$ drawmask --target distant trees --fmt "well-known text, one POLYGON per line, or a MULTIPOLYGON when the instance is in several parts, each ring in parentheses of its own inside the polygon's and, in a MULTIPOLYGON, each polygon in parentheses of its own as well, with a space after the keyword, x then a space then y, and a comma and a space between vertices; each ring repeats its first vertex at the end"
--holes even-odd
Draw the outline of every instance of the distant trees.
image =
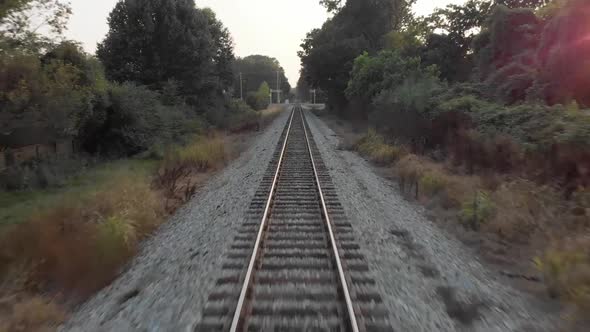
POLYGON ((408 8, 408 1, 400 0, 349 0, 344 5, 339 1, 322 1, 335 15, 323 25, 321 29, 315 29, 309 33, 301 45, 302 49, 299 54, 309 85, 320 88, 327 93, 329 102, 333 107, 339 109, 346 107, 347 102, 344 92, 348 83, 355 58, 366 51, 371 54, 382 48, 384 41, 384 35, 401 26, 404 21, 408 8))
MULTIPOLYGON (((262 84, 264 83, 276 90, 277 76, 277 71, 279 74, 279 82, 283 97, 285 97, 289 94, 291 87, 285 74, 284 70, 277 59, 262 55, 252 55, 242 58, 237 58, 233 64, 233 69, 235 77, 233 89, 234 95, 239 97, 241 88, 245 97, 250 93, 258 91, 262 84), (240 88, 240 72, 242 75, 242 85, 240 88)), ((256 109, 259 105, 249 103, 250 106, 256 109)), ((265 98, 268 100, 268 93, 265 98)))
POLYGON ((197 9, 193 0, 125 0, 117 3, 109 18, 109 31, 104 41, 98 45, 97 55, 104 64, 109 78, 118 82, 132 81, 149 86, 154 89, 161 89, 163 83, 172 80, 179 81, 180 92, 190 104, 199 107, 201 112, 214 96, 227 89, 231 84, 232 78, 230 65, 233 59, 233 50, 232 41, 228 31, 216 18, 214 13, 208 9, 197 9))
POLYGON ((193 135, 207 125, 222 126, 226 124, 227 109, 232 107, 228 92, 233 82, 233 46, 230 34, 211 9, 197 9, 193 0, 124 0, 117 3, 110 16, 110 31, 98 48, 98 59, 85 53, 77 43, 63 40, 62 33, 71 11, 67 2, 59 0, 10 0, 0 3, 0 130, 7 132, 20 128, 45 128, 74 139, 83 150, 96 155, 113 157, 128 156, 148 149, 154 145, 182 141, 189 133, 193 135), (41 25, 49 35, 41 36, 37 30, 41 25))

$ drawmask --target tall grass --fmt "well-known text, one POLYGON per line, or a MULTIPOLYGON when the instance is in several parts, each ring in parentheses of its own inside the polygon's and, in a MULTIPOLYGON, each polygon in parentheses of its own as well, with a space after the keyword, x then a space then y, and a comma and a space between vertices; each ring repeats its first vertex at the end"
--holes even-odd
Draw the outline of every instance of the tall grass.
POLYGON ((137 249, 138 241, 146 237, 159 225, 163 215, 161 205, 156 193, 151 190, 148 178, 129 172, 122 172, 112 175, 111 179, 98 188, 82 192, 77 191, 64 194, 55 205, 35 214, 25 223, 15 226, 11 231, 5 232, 1 247, 4 259, 2 269, 6 271, 17 265, 31 270, 30 279, 26 283, 32 287, 42 289, 49 285, 56 286, 66 292, 84 295, 105 285, 117 274, 118 270, 137 249))
POLYGON ((198 171, 203 171, 221 166, 227 161, 227 154, 224 139, 219 136, 211 138, 197 138, 191 143, 186 146, 173 148, 168 151, 164 156, 163 167, 168 168, 182 166, 198 171))
POLYGON ((369 129, 368 133, 357 142, 354 147, 360 154, 368 158, 372 161, 380 165, 389 165, 400 157, 402 153, 400 149, 392 145, 387 144, 384 138, 373 129, 369 129))

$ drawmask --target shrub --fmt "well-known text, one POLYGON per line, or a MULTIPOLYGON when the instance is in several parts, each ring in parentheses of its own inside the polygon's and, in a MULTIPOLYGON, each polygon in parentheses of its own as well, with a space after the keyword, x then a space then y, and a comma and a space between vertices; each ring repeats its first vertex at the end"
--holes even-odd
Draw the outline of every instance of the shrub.
POLYGON ((481 224, 487 222, 492 217, 495 210, 495 206, 487 192, 479 190, 474 194, 472 199, 463 202, 461 211, 460 212, 460 219, 463 224, 470 225, 474 229, 479 229, 481 224))
POLYGON ((588 238, 583 235, 579 235, 575 238, 572 238, 559 242, 546 250, 544 254, 534 260, 536 267, 542 272, 549 294, 555 297, 559 297, 574 304, 583 313, 590 309, 590 257, 587 252, 588 244, 588 238))
POLYGON ((442 176, 438 174, 432 173, 426 173, 420 177, 419 183, 420 191, 423 195, 431 196, 435 195, 443 190, 447 184, 447 180, 442 176))
POLYGON ((391 145, 386 144, 384 138, 377 134, 375 130, 370 129, 367 134, 358 141, 355 145, 355 149, 362 155, 367 157, 374 162, 381 165, 386 165, 391 163, 400 157, 401 153, 400 149, 391 145))

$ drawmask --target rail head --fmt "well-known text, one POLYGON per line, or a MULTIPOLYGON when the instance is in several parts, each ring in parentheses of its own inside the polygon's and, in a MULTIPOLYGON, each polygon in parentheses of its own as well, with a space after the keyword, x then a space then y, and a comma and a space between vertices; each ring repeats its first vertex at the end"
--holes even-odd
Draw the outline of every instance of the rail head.
POLYGON ((300 114, 302 120, 305 137, 313 169, 314 175, 320 198, 322 209, 329 234, 332 249, 337 267, 339 279, 342 289, 350 322, 350 326, 353 332, 359 332, 359 328, 347 283, 342 265, 338 248, 336 244, 336 241, 331 222, 325 201, 318 173, 312 151, 309 138, 307 131, 305 119, 301 109, 300 114))
POLYGON ((290 117, 288 126, 282 147, 269 194, 266 203, 263 216, 254 247, 249 263, 244 282, 240 294, 234 315, 232 321, 230 332, 237 332, 243 315, 244 305, 246 301, 246 297, 252 281, 252 277, 265 228, 266 225, 274 191, 275 191, 282 163, 290 133, 293 119, 295 112, 295 108, 294 108, 290 117))

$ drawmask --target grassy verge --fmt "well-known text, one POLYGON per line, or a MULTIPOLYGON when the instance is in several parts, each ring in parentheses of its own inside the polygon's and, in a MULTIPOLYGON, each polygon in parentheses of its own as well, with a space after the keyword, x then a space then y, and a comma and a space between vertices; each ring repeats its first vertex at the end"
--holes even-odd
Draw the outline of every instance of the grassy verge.
MULTIPOLYGON (((64 320, 71 304, 76 303, 111 282, 138 249, 140 242, 153 233, 170 214, 192 197, 211 172, 224 167, 231 158, 238 155, 232 151, 238 142, 243 143, 244 137, 237 139, 217 133, 206 136, 196 137, 187 145, 169 147, 161 153, 147 153, 154 159, 132 159, 106 163, 81 173, 67 180, 64 186, 56 189, 21 192, 0 192, 0 325, 0 331, 41 331, 52 330, 64 320)), ((263 127, 267 125, 281 112, 282 108, 262 111, 259 117, 263 127)))
MULTIPOLYGON (((369 132, 354 145, 355 151, 382 166, 390 166, 403 192, 408 198, 417 200, 445 216, 465 229, 502 244, 503 248, 482 248, 493 252, 483 252, 488 258, 500 254, 529 267, 523 269, 541 277, 550 296, 558 298, 575 311, 578 318, 590 309, 590 219, 588 215, 590 208, 590 194, 581 188, 576 191, 572 199, 567 199, 558 186, 541 185, 525 179, 504 174, 500 175, 495 173, 469 174, 464 173, 449 161, 436 162, 427 157, 405 152, 404 148, 387 143, 383 137, 373 131, 369 132)), ((527 278, 531 275, 521 275, 527 278)))

